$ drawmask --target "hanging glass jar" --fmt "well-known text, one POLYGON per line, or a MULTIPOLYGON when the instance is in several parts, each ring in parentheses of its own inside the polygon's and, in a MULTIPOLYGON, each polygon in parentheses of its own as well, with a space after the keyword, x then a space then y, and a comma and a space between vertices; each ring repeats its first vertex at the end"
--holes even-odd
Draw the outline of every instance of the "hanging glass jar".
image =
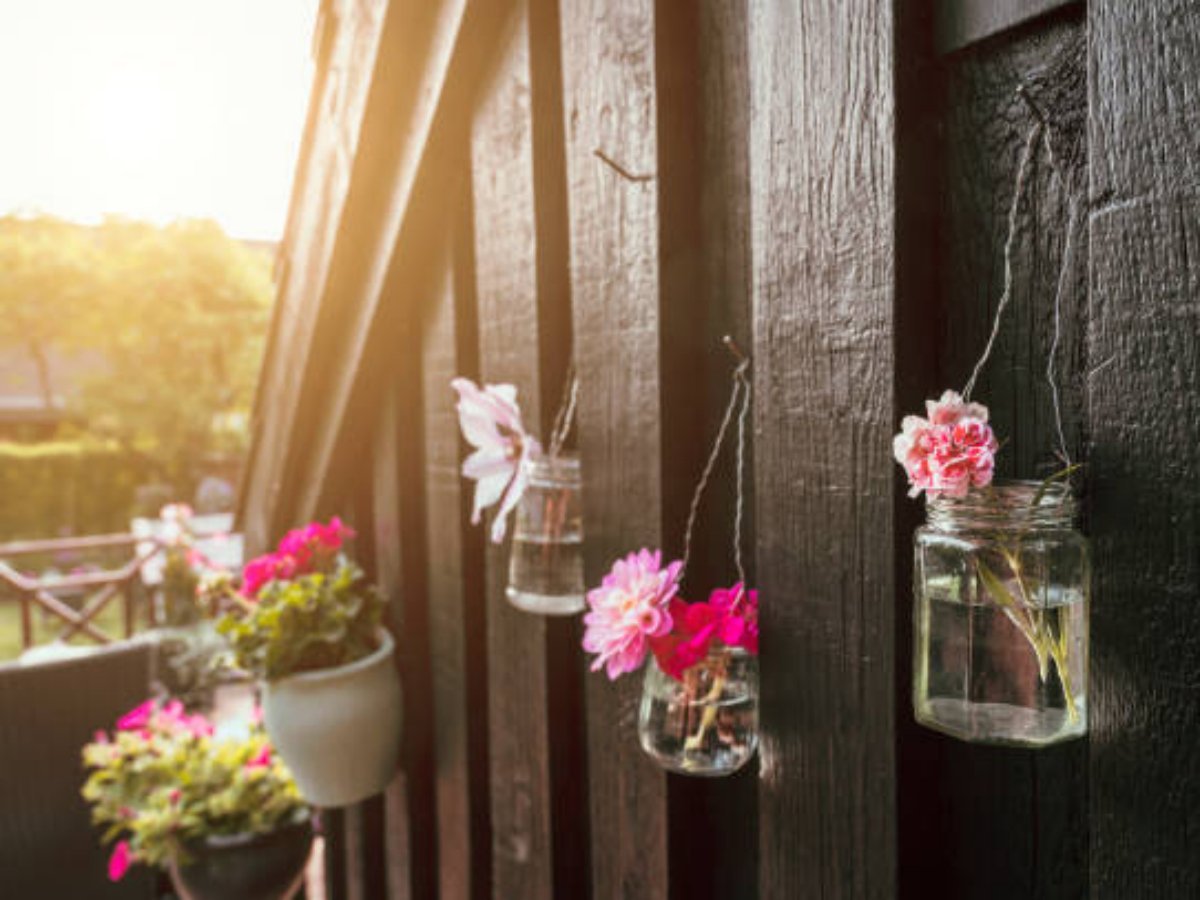
POLYGON ((507 596, 513 605, 525 611, 548 615, 568 615, 580 612, 585 606, 582 554, 581 476, 578 457, 572 453, 537 458, 530 463, 528 485, 518 504, 515 529, 511 550, 507 596))
POLYGON ((1088 616, 1090 585, 1089 551, 1086 539, 1073 526, 1077 506, 1067 485, 1032 482, 1000 482, 961 498, 937 497, 927 501, 927 522, 915 535, 914 710, 918 723, 966 741, 1034 747, 1057 743, 1087 733, 1088 616))
POLYGON ((727 647, 714 640, 706 657, 683 671, 678 679, 664 672, 652 653, 646 666, 638 725, 640 743, 645 751, 667 770, 694 776, 723 776, 739 770, 754 755, 758 742, 758 659, 741 647, 727 647))

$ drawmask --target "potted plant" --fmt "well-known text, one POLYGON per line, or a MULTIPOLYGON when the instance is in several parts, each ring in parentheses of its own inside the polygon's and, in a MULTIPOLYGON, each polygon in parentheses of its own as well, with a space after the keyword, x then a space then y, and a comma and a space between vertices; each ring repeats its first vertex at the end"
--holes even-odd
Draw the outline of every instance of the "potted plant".
POLYGON ((103 839, 117 840, 109 864, 109 878, 119 881, 131 865, 138 863, 166 868, 183 900, 270 900, 291 897, 302 878, 311 842, 310 812, 284 763, 278 758, 260 724, 255 721, 243 737, 215 738, 212 724, 204 716, 187 714, 178 699, 162 705, 150 699, 120 718, 112 734, 101 731, 83 749, 83 762, 89 773, 81 793, 93 806, 93 821, 108 826, 103 839))
POLYGON ((327 524, 315 522, 287 534, 273 553, 252 560, 243 568, 241 590, 226 589, 228 609, 216 626, 229 639, 236 665, 260 678, 265 728, 292 771, 304 796, 314 805, 328 807, 349 805, 381 791, 390 782, 398 762, 401 731, 401 688, 393 660, 394 640, 381 625, 382 599, 360 568, 343 553, 343 543, 354 534, 336 516, 327 524))

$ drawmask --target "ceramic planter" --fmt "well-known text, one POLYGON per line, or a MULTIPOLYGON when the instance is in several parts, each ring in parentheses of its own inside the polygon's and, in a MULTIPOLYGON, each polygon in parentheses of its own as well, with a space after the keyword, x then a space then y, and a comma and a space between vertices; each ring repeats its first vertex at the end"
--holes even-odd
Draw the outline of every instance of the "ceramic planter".
POLYGON ((288 766, 307 802, 320 807, 337 807, 352 804, 382 791, 393 777, 399 758, 401 731, 401 685, 393 662, 394 642, 387 630, 379 629, 380 647, 371 655, 342 667, 306 672, 262 683, 263 722, 275 748, 288 766))
POLYGON ((245 834, 226 836, 214 836, 188 843, 185 848, 189 862, 182 865, 173 860, 168 871, 181 900, 287 900, 295 894, 302 881, 312 842, 312 830, 308 821, 265 834, 245 834))

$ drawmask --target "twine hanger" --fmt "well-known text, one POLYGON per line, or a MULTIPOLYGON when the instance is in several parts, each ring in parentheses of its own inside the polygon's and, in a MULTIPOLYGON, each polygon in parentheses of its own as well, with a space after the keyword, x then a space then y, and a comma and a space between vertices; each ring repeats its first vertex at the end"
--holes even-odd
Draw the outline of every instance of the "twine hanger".
POLYGON ((1068 215, 1062 256, 1056 286, 1053 310, 1053 337, 1047 356, 1045 376, 1050 389, 1059 453, 1065 465, 1072 466, 1064 431, 1056 364, 1061 335, 1061 312, 1063 297, 1069 284, 1080 205, 1079 192, 1074 188, 1071 167, 1075 164, 1074 156, 1055 152, 1052 138, 1059 130, 1054 119, 1033 99, 1026 84, 1018 85, 1016 93, 1028 106, 1037 120, 1027 133, 1015 177, 1013 195, 1007 219, 1007 233, 1003 254, 1003 286, 987 343, 962 391, 963 401, 969 401, 978 377, 989 358, 998 335, 1004 313, 1011 300, 1013 288, 1012 255, 1017 233, 1020 204, 1026 192, 1030 167, 1040 148, 1045 148, 1053 177, 1059 178, 1068 196, 1068 215))
POLYGON ((723 339, 725 346, 738 362, 731 376, 732 387, 727 405, 711 450, 692 497, 684 538, 684 551, 681 576, 686 573, 690 559, 693 534, 702 497, 710 480, 736 410, 737 415, 736 474, 733 555, 739 581, 745 591, 746 575, 743 562, 741 544, 744 503, 745 431, 751 396, 751 384, 747 375, 751 360, 730 336, 726 335, 723 339))

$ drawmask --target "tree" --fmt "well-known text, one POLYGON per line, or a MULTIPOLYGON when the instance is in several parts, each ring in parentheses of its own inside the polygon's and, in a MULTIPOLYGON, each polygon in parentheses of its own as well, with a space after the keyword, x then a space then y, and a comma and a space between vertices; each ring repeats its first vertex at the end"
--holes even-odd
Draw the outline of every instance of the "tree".
POLYGON ((95 231, 95 246, 103 261, 104 279, 85 317, 91 325, 88 343, 102 352, 107 365, 84 385, 79 405, 91 432, 115 439, 144 456, 177 488, 193 479, 199 464, 212 454, 244 450, 248 414, 261 357, 272 289, 269 257, 228 238, 214 222, 182 221, 163 227, 111 219, 95 231))
POLYGON ((99 262, 95 247, 80 227, 50 216, 23 218, 10 215, 0 217, 0 346, 16 346, 28 352, 35 366, 41 398, 47 409, 55 405, 54 382, 49 353, 51 347, 62 349, 76 345, 83 331, 82 322, 90 298, 94 295, 98 279, 99 262))

